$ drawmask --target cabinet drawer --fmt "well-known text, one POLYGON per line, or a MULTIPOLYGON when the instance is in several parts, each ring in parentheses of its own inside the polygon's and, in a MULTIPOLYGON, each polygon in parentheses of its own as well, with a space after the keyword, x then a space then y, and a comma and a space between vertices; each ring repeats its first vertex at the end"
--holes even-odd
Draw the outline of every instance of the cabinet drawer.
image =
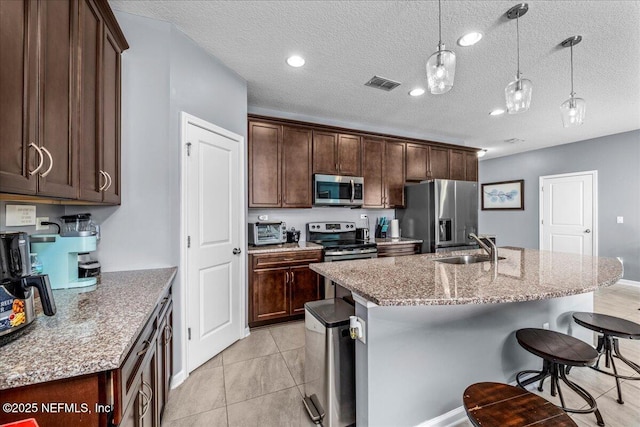
POLYGON ((322 262, 322 250, 312 251, 300 251, 252 255, 252 260, 251 265, 253 270, 267 268, 296 265, 299 264, 307 264, 313 262, 322 262))
POLYGON ((159 303, 154 312, 127 356, 117 374, 117 380, 120 388, 115 391, 120 395, 119 408, 118 413, 123 414, 126 410, 128 405, 132 400, 133 395, 140 389, 136 385, 147 356, 155 345, 155 341, 157 332, 157 318, 162 305, 159 303))

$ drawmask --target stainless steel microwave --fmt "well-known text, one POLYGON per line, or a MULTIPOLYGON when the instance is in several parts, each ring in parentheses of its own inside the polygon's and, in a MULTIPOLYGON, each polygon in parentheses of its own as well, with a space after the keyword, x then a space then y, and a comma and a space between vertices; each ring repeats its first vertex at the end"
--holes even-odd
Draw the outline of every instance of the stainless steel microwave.
POLYGON ((363 204, 364 192, 364 177, 345 176, 316 174, 314 177, 314 206, 360 206, 363 204))
POLYGON ((287 239, 286 232, 286 223, 278 221, 276 222, 264 222, 248 223, 248 244, 257 246, 262 245, 286 243, 287 239))

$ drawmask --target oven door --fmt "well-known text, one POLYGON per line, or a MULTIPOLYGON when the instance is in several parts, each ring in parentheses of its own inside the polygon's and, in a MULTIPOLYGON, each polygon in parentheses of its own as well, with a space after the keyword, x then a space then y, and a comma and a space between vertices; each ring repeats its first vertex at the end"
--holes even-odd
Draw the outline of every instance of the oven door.
POLYGON ((318 174, 314 176, 314 206, 360 206, 363 204, 364 186, 364 179, 359 177, 328 175, 322 175, 318 174))

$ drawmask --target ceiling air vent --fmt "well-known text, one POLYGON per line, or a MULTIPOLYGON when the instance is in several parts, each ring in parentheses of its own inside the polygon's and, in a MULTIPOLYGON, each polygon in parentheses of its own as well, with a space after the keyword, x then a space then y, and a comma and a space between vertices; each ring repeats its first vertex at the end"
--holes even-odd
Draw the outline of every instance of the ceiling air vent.
POLYGON ((516 144, 526 142, 522 139, 516 138, 509 138, 511 139, 506 139, 505 142, 508 143, 516 144))
POLYGON ((378 76, 374 76, 364 85, 387 91, 390 91, 401 85, 401 83, 378 76))

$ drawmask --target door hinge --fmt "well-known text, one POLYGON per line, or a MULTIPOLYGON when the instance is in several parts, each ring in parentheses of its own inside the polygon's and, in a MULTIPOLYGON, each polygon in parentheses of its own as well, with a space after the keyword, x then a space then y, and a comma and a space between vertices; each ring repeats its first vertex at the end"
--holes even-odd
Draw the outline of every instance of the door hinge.
POLYGON ((191 151, 191 147, 192 143, 191 142, 187 142, 186 146, 187 148, 187 155, 190 156, 191 151))
POLYGON ((188 340, 191 340, 191 328, 188 328, 188 340))
POLYGON ((188 236, 187 241, 187 247, 190 248, 191 246, 191 238, 192 237, 188 236))
POLYGON ((544 225, 544 220, 541 220, 541 224, 544 225))

